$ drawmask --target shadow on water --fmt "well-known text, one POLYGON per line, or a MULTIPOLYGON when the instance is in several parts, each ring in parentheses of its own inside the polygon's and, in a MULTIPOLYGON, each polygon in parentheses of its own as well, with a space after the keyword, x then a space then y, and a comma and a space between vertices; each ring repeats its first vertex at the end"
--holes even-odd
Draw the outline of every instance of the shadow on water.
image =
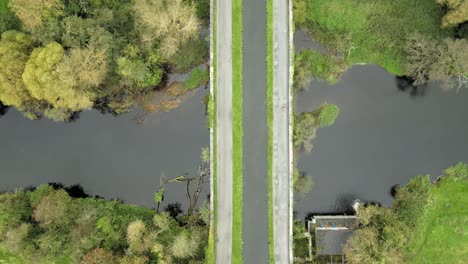
POLYGON ((390 189, 390 195, 394 198, 395 198, 399 188, 400 188, 400 184, 397 184, 393 185, 390 189))
POLYGON ((3 105, 1 101, 0 103, 0 117, 1 117, 7 113, 10 107, 8 106, 3 105))
MULTIPOLYGON (((77 184, 66 186, 64 184, 57 182, 50 182, 46 184, 50 186, 55 190, 62 190, 66 191, 69 196, 73 198, 89 198, 104 199, 104 198, 98 195, 93 196, 86 193, 84 189, 81 185, 77 184)), ((22 189, 27 192, 34 191, 35 191, 38 186, 29 186, 22 189)))
POLYGON ((413 85, 414 81, 412 78, 404 76, 397 76, 395 77, 397 89, 402 92, 408 93, 409 94, 411 98, 416 98, 425 96, 428 90, 427 85, 413 85))

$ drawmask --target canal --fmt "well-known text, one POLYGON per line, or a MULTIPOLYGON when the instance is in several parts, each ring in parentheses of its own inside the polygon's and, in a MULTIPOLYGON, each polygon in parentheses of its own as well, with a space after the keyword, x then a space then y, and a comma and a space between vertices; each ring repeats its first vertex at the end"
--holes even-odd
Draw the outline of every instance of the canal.
MULTIPOLYGON (((205 108, 202 100, 207 91, 200 87, 176 109, 171 111, 146 115, 141 123, 142 112, 137 110, 120 116, 104 115, 94 110, 83 112, 78 120, 72 123, 56 123, 46 119, 35 121, 28 120, 13 108, 0 118, 1 146, 0 156, 1 178, 0 191, 10 191, 20 187, 33 186, 49 182, 58 182, 65 185, 80 184, 89 195, 98 195, 108 199, 117 198, 127 203, 151 207, 155 207, 153 195, 158 190, 161 176, 169 178, 186 173, 196 173, 200 162, 201 148, 209 146, 209 135, 204 116, 205 108)), ((181 201, 183 209, 187 209, 187 200, 185 196, 185 185, 172 184, 166 186, 165 201, 163 205, 181 201)), ((210 188, 207 183, 204 195, 200 196, 200 203, 205 200, 210 188)))

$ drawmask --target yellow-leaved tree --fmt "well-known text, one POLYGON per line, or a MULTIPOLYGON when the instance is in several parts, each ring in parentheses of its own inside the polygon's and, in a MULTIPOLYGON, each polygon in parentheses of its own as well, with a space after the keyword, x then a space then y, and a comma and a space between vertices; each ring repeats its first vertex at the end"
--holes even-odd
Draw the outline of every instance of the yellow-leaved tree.
POLYGON ((448 10, 443 19, 442 24, 444 26, 455 26, 464 22, 468 21, 468 0, 437 0, 438 3, 447 6, 448 10))
POLYGON ((188 41, 189 39, 197 37, 198 30, 200 22, 196 15, 196 7, 188 1, 178 0, 136 0, 134 4, 134 9, 137 16, 137 21, 141 26, 141 38, 143 42, 150 43, 157 39, 161 41, 161 52, 167 57, 169 57, 178 51, 179 47, 188 41))
POLYGON ((25 65, 29 57, 29 53, 32 46, 32 42, 30 37, 23 33, 15 31, 8 31, 3 33, 0 42, 0 100, 3 104, 18 107, 16 108, 21 109, 27 101, 31 99, 31 97, 22 80, 22 76, 25 65))
POLYGON ((60 44, 53 42, 44 47, 34 49, 26 65, 23 75, 23 80, 28 90, 35 99, 39 100, 43 100, 50 104, 54 109, 65 109, 71 111, 81 111, 92 107, 95 96, 92 88, 100 85, 106 76, 107 72, 107 56, 105 51, 88 48, 83 49, 79 48, 70 50, 68 55, 60 44))
POLYGON ((33 30, 42 25, 50 16, 54 16, 59 15, 63 12, 64 5, 62 0, 9 0, 9 6, 11 9, 21 21, 24 26, 29 30, 33 30))

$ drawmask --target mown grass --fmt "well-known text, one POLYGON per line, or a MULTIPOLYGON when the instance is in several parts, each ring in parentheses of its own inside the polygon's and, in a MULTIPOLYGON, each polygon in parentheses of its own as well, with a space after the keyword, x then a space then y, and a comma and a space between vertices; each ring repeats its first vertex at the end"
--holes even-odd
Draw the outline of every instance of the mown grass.
POLYGON ((196 68, 190 74, 188 79, 184 81, 183 85, 183 89, 187 91, 193 90, 204 84, 208 83, 209 81, 209 70, 204 69, 196 68))
POLYGON ((242 147, 243 130, 242 127, 242 49, 242 31, 243 27, 242 18, 242 0, 232 0, 232 62, 233 76, 232 97, 233 103, 232 107, 233 137, 233 212, 232 263, 243 263, 242 249, 243 245, 242 238, 242 221, 243 193, 242 156, 243 158, 242 147))
POLYGON ((211 178, 213 187, 213 193, 211 193, 213 201, 212 219, 211 225, 209 229, 209 233, 208 242, 206 253, 206 264, 216 264, 216 241, 217 233, 216 235, 217 217, 217 162, 216 158, 217 148, 217 132, 216 127, 217 121, 216 108, 217 110, 216 95, 217 65, 217 21, 216 16, 217 0, 213 0, 212 13, 212 28, 213 26, 212 34, 213 44, 212 49, 213 59, 212 63, 213 69, 213 82, 211 83, 213 92, 210 96, 210 104, 212 108, 212 115, 211 120, 208 121, 213 130, 213 151, 212 155, 213 169, 211 178))
POLYGON ((266 40, 267 48, 266 52, 267 76, 267 115, 268 137, 268 213, 268 225, 269 247, 269 263, 271 264, 275 263, 274 250, 274 232, 273 189, 273 113, 273 47, 274 43, 273 34, 274 31, 273 26, 274 15, 273 14, 273 0, 267 0, 266 3, 267 16, 266 33, 266 40))
POLYGON ((343 1, 339 0, 296 0, 296 2, 305 2, 306 8, 305 12, 301 10, 296 11, 297 15, 306 16, 297 20, 306 22, 299 26, 308 28, 315 38, 327 46, 342 52, 347 65, 367 63, 378 64, 391 73, 398 75, 404 75, 407 62, 405 48, 407 35, 416 32, 439 39, 451 34, 452 30, 441 28, 442 9, 434 0, 398 0, 388 1, 380 0, 374 1, 366 0, 362 1, 356 0, 343 1))
POLYGON ((437 263, 441 264, 460 263, 468 259, 468 237, 466 234, 467 230, 468 212, 468 180, 463 180, 443 177, 439 184, 432 186, 431 191, 433 199, 427 206, 422 217, 418 220, 415 231, 408 245, 408 263, 416 264, 437 263))

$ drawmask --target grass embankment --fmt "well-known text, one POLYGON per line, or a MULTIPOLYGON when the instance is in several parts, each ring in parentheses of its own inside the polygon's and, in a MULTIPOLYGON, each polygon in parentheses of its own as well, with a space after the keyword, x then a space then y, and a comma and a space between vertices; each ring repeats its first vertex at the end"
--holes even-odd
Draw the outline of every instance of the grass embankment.
POLYGON ((212 21, 211 19, 212 33, 212 64, 213 70, 212 75, 213 81, 211 82, 213 94, 210 95, 209 108, 212 108, 209 112, 209 126, 213 129, 212 154, 213 169, 211 178, 213 187, 213 192, 211 195, 213 200, 212 217, 211 225, 209 231, 208 243, 206 253, 206 264, 216 264, 216 245, 217 205, 217 154, 217 133, 216 126, 217 122, 216 109, 217 109, 216 96, 217 64, 217 18, 216 14, 217 0, 213 0, 212 11, 212 21))
POLYGON ((209 81, 209 70, 204 69, 196 68, 190 74, 188 79, 184 81, 183 85, 183 89, 187 91, 193 90, 204 84, 208 83, 209 81))
POLYGON ((267 115, 268 137, 268 221, 269 243, 269 263, 275 263, 274 252, 274 238, 273 193, 273 165, 272 161, 273 157, 273 66, 273 47, 274 43, 273 34, 274 31, 273 26, 273 0, 266 0, 266 6, 267 14, 266 37, 267 51, 266 49, 267 79, 267 115))
POLYGON ((446 264, 453 263, 461 263, 468 258, 468 239, 467 235, 468 203, 468 180, 459 180, 449 177, 443 177, 439 183, 431 187, 432 201, 426 207, 424 214, 418 221, 414 234, 408 246, 408 250, 409 254, 408 263, 416 264, 435 263, 446 264))
POLYGON ((307 28, 317 40, 329 48, 342 52, 346 65, 351 66, 355 64, 377 64, 383 67, 392 74, 404 75, 407 61, 405 49, 407 36, 415 31, 424 35, 439 39, 451 33, 451 29, 442 29, 441 24, 443 10, 434 0, 427 0, 362 1, 354 0, 348 1, 334 0, 295 0, 295 21, 297 26, 307 28))
POLYGON ((243 132, 242 125, 242 39, 242 31, 243 27, 242 14, 242 0, 232 0, 232 66, 233 76, 232 97, 233 103, 232 107, 233 137, 233 212, 232 263, 243 263, 242 250, 242 218, 243 196, 243 191, 242 158, 243 160, 242 145, 243 132))

